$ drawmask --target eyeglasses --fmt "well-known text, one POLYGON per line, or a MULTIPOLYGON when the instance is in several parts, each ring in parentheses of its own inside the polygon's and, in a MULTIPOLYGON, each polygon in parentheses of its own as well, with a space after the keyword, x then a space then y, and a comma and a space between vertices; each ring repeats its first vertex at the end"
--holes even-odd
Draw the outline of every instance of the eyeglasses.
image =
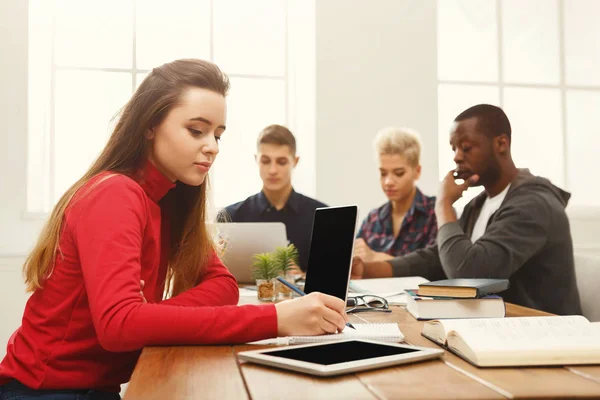
POLYGON ((381 312, 390 313, 392 310, 389 309, 388 301, 384 298, 379 296, 371 295, 361 295, 347 298, 347 306, 346 313, 373 312, 381 312))

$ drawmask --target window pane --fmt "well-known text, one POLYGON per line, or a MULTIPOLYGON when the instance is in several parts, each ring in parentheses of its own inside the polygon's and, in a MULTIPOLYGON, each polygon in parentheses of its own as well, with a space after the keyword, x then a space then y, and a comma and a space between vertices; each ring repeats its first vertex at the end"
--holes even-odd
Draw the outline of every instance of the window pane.
POLYGON ((54 169, 54 202, 78 179, 83 175, 102 149, 111 133, 109 128, 116 122, 113 118, 130 97, 131 93, 131 74, 125 73, 90 71, 58 71, 56 78, 55 112, 54 169))
POLYGON ((214 2, 214 60, 226 73, 277 76, 285 76, 285 56, 286 16, 284 4, 284 0, 220 0, 214 2))
POLYGON ((508 82, 550 84, 560 84, 560 74, 558 14, 558 0, 503 0, 503 56, 504 80, 508 82))
POLYGON ((566 83, 573 85, 600 85, 600 44, 600 26, 598 23, 598 17, 600 14, 600 2, 596 0, 565 0, 564 5, 565 40, 566 83))
POLYGON ((133 31, 133 9, 131 0, 108 0, 98 1, 61 0, 57 2, 55 34, 56 64, 66 66, 117 68, 128 68, 132 67, 133 31))
POLYGON ((143 81, 148 75, 150 73, 146 72, 144 73, 137 73, 136 76, 136 89, 138 88, 143 81))
MULTIPOLYGON (((488 104, 499 105, 499 89, 493 86, 460 85, 442 84, 438 88, 438 138, 439 168, 440 180, 444 178, 448 172, 456 167, 453 160, 454 156, 449 145, 449 130, 455 117, 468 108, 477 104, 486 103, 488 104)), ((484 189, 479 186, 469 189, 464 193, 462 198, 457 201, 454 205, 455 209, 460 213, 466 204, 484 189)))
POLYGON ((439 0, 438 5, 438 75, 440 80, 479 81, 498 81, 497 27, 496 6, 495 0, 439 0))
POLYGON ((505 88, 504 95, 505 111, 511 123, 512 133, 512 140, 511 151, 515 164, 521 168, 529 168, 533 174, 539 175, 549 179, 558 186, 564 187, 564 153, 562 119, 561 98, 560 89, 505 88))
POLYGON ((232 78, 230 93, 228 97, 228 113, 227 130, 220 145, 220 151, 215 165, 212 186, 214 190, 214 201, 216 206, 221 207, 243 200, 248 196, 257 192, 263 187, 254 158, 256 151, 256 140, 260 131, 265 127, 271 124, 285 124, 285 85, 283 80, 265 79, 232 78))
POLYGON ((49 190, 49 145, 51 117, 50 112, 51 50, 53 3, 47 0, 30 0, 29 12, 28 63, 28 103, 27 178, 27 211, 32 212, 43 212, 49 209, 50 205, 49 190))
POLYGON ((570 204, 589 206, 600 206, 600 187, 597 183, 596 172, 598 161, 598 149, 600 149, 600 113, 600 92, 582 91, 567 91, 567 133, 568 162, 567 167, 569 183, 569 189, 573 195, 570 204))
POLYGON ((149 69, 180 58, 195 58, 210 59, 210 7, 209 0, 170 0, 167 7, 163 0, 136 0, 136 51, 137 55, 136 64, 138 69, 149 69))

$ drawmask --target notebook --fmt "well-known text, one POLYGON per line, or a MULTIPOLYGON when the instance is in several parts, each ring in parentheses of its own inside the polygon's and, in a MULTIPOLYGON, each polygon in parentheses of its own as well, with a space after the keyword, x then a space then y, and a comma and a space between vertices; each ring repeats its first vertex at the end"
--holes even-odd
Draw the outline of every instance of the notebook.
POLYGON ((600 364, 600 322, 590 323, 584 316, 545 316, 541 317, 525 317, 503 318, 436 320, 424 322, 422 335, 477 366, 482 367, 591 364, 600 364))
POLYGON ((419 284, 417 294, 421 296, 433 296, 463 298, 473 298, 480 297, 484 295, 498 293, 508 289, 509 283, 508 279, 448 279, 419 284))
POLYGON ((471 299, 440 297, 428 297, 415 295, 415 291, 406 290, 408 299, 406 308, 409 313, 418 320, 444 319, 453 318, 501 318, 505 316, 505 305, 503 300, 500 296, 492 295, 484 296, 479 298, 471 299))
POLYGON ((249 343, 249 344, 266 345, 272 344, 279 345, 284 345, 310 343, 334 341, 352 339, 367 339, 391 342, 403 342, 404 336, 396 323, 351 323, 357 329, 347 327, 340 333, 315 336, 296 336, 280 337, 272 339, 268 339, 249 343))

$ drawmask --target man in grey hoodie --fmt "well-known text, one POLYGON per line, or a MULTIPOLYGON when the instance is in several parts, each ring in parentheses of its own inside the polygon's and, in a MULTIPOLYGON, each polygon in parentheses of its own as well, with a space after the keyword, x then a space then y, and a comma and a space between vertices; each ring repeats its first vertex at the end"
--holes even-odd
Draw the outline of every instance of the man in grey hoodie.
POLYGON ((421 276, 431 280, 462 278, 504 278, 510 280, 510 288, 501 294, 505 301, 557 314, 582 314, 575 278, 573 248, 568 219, 565 210, 570 194, 553 185, 549 180, 531 174, 528 169, 517 169, 510 154, 511 130, 509 121, 503 110, 493 105, 481 104, 469 108, 456 117, 450 133, 450 140, 457 169, 447 174, 440 186, 435 209, 438 226, 437 244, 385 262, 364 263, 359 257, 353 260, 352 279, 398 276, 421 276), (486 190, 468 203, 458 221, 452 205, 468 187, 481 184, 486 190), (454 179, 462 179, 465 183, 457 184, 454 179))

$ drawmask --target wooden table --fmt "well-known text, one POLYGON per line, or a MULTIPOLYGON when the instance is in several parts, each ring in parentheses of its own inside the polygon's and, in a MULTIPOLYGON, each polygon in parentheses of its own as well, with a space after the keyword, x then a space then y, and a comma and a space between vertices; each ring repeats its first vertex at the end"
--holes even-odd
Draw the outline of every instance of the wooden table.
MULTIPOLYGON (((600 366, 513 368, 479 369, 446 351, 442 359, 360 373, 333 378, 319 378, 246 363, 239 364, 236 357, 237 352, 257 348, 257 346, 237 345, 233 346, 199 346, 149 347, 144 349, 136 367, 126 393, 125 400, 180 399, 392 399, 400 398, 473 399, 583 397, 600 398, 600 366)), ((373 322, 398 322, 408 343, 419 346, 440 348, 420 335, 422 322, 417 321, 401 307, 394 307, 392 314, 362 314, 360 318, 373 322)), ((542 312, 507 303, 507 316, 525 316, 548 315, 542 312)), ((354 322, 361 321, 354 316, 354 322)))

